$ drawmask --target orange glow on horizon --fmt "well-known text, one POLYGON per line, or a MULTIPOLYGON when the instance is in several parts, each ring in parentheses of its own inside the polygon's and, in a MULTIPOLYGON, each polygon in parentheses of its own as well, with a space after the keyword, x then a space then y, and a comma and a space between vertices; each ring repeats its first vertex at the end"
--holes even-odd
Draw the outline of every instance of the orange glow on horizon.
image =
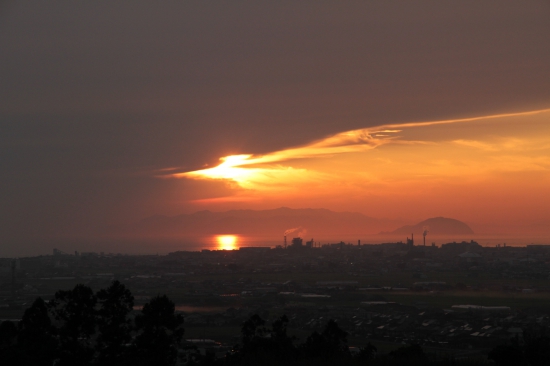
POLYGON ((217 235, 216 238, 218 245, 217 249, 220 250, 234 250, 238 249, 237 245, 238 237, 239 236, 233 235, 217 235))
POLYGON ((230 193, 220 197, 217 190, 189 202, 194 204, 216 206, 226 208, 249 208, 290 206, 297 207, 324 207, 329 209, 359 211, 375 217, 402 217, 403 207, 411 207, 416 217, 427 217, 439 215, 475 220, 492 220, 524 225, 531 221, 539 222, 541 227, 550 222, 550 189, 550 116, 550 109, 520 113, 496 115, 453 120, 394 124, 343 132, 305 145, 262 155, 245 154, 222 157, 221 164, 213 168, 169 175, 173 177, 200 180, 218 180, 230 193))

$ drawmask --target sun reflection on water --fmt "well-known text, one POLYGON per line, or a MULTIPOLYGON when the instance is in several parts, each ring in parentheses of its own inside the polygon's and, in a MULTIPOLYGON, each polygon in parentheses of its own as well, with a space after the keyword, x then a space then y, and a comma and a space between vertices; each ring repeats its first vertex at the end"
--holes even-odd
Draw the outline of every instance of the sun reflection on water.
POLYGON ((220 250, 234 250, 238 249, 237 245, 237 241, 238 237, 235 235, 218 235, 217 234, 216 239, 218 245, 217 249, 220 250))

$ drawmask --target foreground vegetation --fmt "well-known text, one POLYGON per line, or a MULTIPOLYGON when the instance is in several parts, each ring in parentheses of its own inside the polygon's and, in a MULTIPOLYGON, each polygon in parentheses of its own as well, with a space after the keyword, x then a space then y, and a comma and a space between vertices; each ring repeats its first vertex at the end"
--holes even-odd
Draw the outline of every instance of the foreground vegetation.
POLYGON ((110 286, 95 293, 87 286, 77 285, 71 290, 58 291, 52 300, 47 302, 39 298, 25 312, 20 322, 3 321, 0 325, 0 357, 3 365, 154 365, 158 366, 182 364, 211 366, 256 365, 424 365, 550 365, 550 338, 543 334, 524 333, 524 341, 517 340, 497 347, 490 352, 488 359, 454 359, 450 356, 436 357, 427 353, 418 345, 414 344, 401 347, 384 354, 368 341, 356 352, 351 352, 348 343, 347 332, 339 327, 335 321, 329 320, 321 331, 310 333, 301 344, 286 330, 289 322, 285 315, 281 315, 269 327, 259 315, 252 316, 242 325, 240 342, 220 358, 216 358, 214 353, 200 352, 198 348, 184 341, 183 317, 176 313, 174 303, 166 296, 155 296, 137 313, 134 309, 134 298, 129 290, 118 281, 114 281, 110 286))
POLYGON ((178 356, 178 349, 183 337, 183 317, 175 312, 174 303, 165 296, 157 296, 144 305, 140 313, 134 316, 133 312, 134 298, 126 287, 115 280, 108 288, 95 293, 88 287, 79 284, 71 290, 57 292, 53 300, 46 302, 39 297, 26 311, 18 324, 8 321, 2 322, 0 326, 0 357, 3 365, 57 365, 61 366, 88 365, 174 365, 178 356))

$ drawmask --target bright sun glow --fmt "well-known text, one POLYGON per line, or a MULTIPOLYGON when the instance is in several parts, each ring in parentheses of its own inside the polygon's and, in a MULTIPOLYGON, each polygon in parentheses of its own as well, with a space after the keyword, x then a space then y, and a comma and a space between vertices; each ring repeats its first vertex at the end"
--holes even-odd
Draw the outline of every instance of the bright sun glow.
POLYGON ((237 249, 236 242, 237 244, 237 239, 238 237, 234 235, 219 235, 215 237, 218 243, 218 249, 221 250, 233 250, 237 249))
POLYGON ((194 172, 186 173, 188 176, 205 177, 212 179, 230 179, 240 183, 244 182, 251 176, 255 174, 255 170, 248 168, 241 168, 241 166, 250 164, 251 155, 242 154, 244 155, 233 155, 220 158, 222 162, 221 164, 215 167, 194 172))

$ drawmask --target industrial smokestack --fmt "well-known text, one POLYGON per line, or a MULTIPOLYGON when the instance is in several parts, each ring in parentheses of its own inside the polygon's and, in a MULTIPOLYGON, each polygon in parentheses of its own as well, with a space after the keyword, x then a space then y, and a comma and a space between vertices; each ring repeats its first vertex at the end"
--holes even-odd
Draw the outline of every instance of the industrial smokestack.
POLYGON ((426 236, 428 233, 428 231, 426 227, 425 226, 423 233, 423 237, 424 247, 426 243, 426 236))
POLYGON ((287 246, 287 243, 286 234, 284 237, 284 248, 288 247, 287 246))

